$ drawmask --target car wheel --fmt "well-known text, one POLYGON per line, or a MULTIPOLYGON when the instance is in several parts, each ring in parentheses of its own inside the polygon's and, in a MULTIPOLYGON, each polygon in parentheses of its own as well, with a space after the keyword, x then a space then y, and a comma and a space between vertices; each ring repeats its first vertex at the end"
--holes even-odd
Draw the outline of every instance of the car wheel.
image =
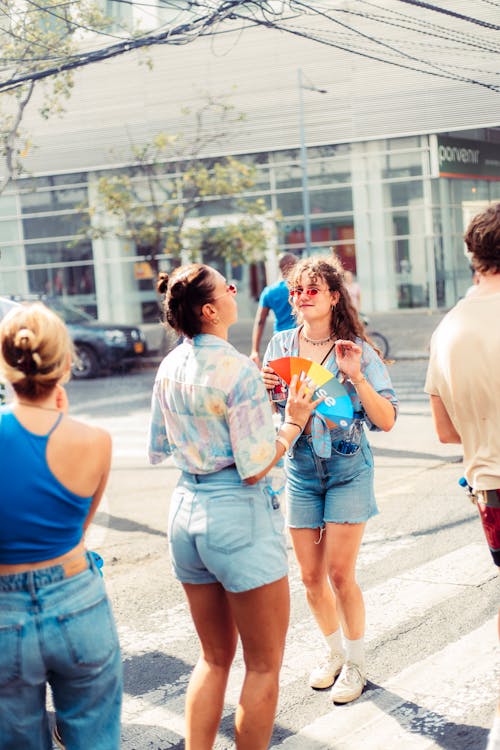
POLYGON ((72 374, 75 379, 85 379, 95 377, 99 371, 99 367, 97 355, 91 347, 84 345, 75 345, 75 359, 72 366, 72 374))

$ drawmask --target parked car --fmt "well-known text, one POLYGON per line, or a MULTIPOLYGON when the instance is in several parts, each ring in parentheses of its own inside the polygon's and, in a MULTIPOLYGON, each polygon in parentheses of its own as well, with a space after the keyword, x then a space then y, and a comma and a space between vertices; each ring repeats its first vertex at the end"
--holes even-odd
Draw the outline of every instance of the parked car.
POLYGON ((14 298, 18 301, 41 301, 60 316, 65 321, 75 348, 75 358, 72 368, 72 374, 75 379, 83 379, 95 377, 102 371, 127 369, 138 363, 146 352, 146 341, 143 333, 138 326, 105 323, 96 320, 83 310, 68 303, 57 297, 44 297, 14 298))
MULTIPOLYGON (((14 307, 18 306, 18 303, 13 301, 8 298, 0 297, 0 320, 14 307)), ((7 397, 8 388, 11 388, 0 378, 0 406, 6 403, 7 397)), ((11 389, 9 393, 12 393, 11 389)))

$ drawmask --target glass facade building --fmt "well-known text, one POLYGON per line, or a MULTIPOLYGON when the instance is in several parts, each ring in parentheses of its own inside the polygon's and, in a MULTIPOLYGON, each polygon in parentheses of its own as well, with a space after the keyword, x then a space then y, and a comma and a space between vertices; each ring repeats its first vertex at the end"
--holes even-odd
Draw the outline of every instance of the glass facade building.
MULTIPOLYGON (((362 290, 363 309, 368 312, 412 308, 450 308, 470 285, 470 273, 462 236, 469 218, 491 201, 500 200, 500 162, 494 157, 500 150, 500 129, 492 129, 455 134, 427 135, 308 147, 306 163, 299 149, 263 152, 237 156, 256 167, 256 183, 245 199, 263 199, 275 223, 276 245, 271 248, 266 264, 231 269, 219 263, 224 274, 238 279, 242 287, 240 316, 252 316, 261 286, 276 277, 275 253, 289 250, 300 256, 307 252, 336 253, 345 267, 356 274, 362 290), (307 172, 310 236, 310 247, 306 241, 304 213, 304 168, 307 172)), ((157 319, 156 299, 146 254, 118 236, 92 239, 87 237, 88 206, 97 209, 96 181, 105 171, 90 171, 32 177, 22 180, 0 198, 0 243, 1 259, 0 294, 44 293, 64 296, 101 319, 124 322, 145 322, 157 319)), ((215 223, 232 212, 233 201, 209 201, 199 212, 199 218, 210 216, 215 223)), ((164 255, 159 261, 168 269, 173 261, 164 255)))

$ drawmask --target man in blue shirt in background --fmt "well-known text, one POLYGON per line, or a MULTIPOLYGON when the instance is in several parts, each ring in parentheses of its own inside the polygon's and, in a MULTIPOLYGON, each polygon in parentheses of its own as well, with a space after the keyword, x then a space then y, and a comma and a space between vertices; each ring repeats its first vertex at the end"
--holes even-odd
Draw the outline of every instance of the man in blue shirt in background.
POLYGON ((286 279, 291 269, 299 259, 293 253, 283 253, 278 258, 278 264, 282 278, 273 284, 266 286, 260 295, 259 304, 255 317, 252 335, 252 349, 250 357, 259 367, 261 366, 259 350, 268 314, 271 309, 275 317, 273 333, 294 328, 296 323, 289 300, 289 292, 286 279))

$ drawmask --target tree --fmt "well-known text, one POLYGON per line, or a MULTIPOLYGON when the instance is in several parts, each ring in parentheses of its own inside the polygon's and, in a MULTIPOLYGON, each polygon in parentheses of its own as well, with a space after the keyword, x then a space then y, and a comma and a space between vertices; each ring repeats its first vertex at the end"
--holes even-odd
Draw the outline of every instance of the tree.
MULTIPOLYGON (((0 168, 0 195, 10 181, 21 174, 24 158, 32 146, 29 135, 22 130, 22 122, 36 86, 46 85, 41 111, 44 118, 60 112, 73 87, 72 71, 84 66, 157 45, 177 45, 190 43, 198 37, 257 26, 267 30, 274 29, 373 60, 428 75, 480 86, 499 93, 497 64, 498 49, 486 33, 499 30, 500 26, 489 19, 494 3, 488 0, 479 8, 474 5, 474 12, 486 17, 475 17, 417 0, 403 0, 406 12, 401 12, 397 3, 370 13, 361 0, 334 8, 328 3, 313 3, 308 0, 282 0, 275 2, 252 0, 162 0, 157 7, 172 14, 172 23, 159 22, 154 29, 125 28, 122 24, 116 34, 115 25, 102 12, 103 0, 0 0, 0 157, 4 156, 5 174, 0 168), (436 60, 436 49, 441 45, 446 52, 446 60, 436 60), (400 43, 405 34, 410 38, 417 37, 410 45, 400 43), (471 67, 470 56, 474 52, 480 61, 471 67)), ((132 9, 133 0, 106 0, 107 7, 132 9)), ((138 8, 145 7, 150 24, 152 3, 137 3, 138 8)))
POLYGON ((22 127, 23 118, 37 86, 43 86, 43 95, 39 111, 44 119, 64 112, 65 101, 70 97, 73 85, 72 69, 64 69, 64 63, 75 55, 81 45, 83 32, 101 33, 110 27, 110 19, 105 16, 99 6, 98 0, 67 0, 63 3, 58 0, 40 0, 40 5, 34 0, 3 0, 0 4, 0 69, 3 78, 0 99, 0 156, 4 158, 5 172, 0 174, 0 195, 8 184, 23 172, 23 160, 33 146, 30 136, 22 127), (55 71, 45 79, 38 78, 48 69, 55 71), (19 82, 9 85, 9 80, 19 82))
POLYGON ((255 169, 243 161, 230 156, 216 159, 202 159, 202 153, 224 139, 227 128, 242 118, 224 98, 207 97, 205 102, 197 111, 183 110, 184 118, 194 118, 193 135, 159 133, 150 144, 132 146, 129 170, 101 176, 98 183, 99 208, 103 208, 104 216, 91 206, 89 232, 92 237, 117 236, 130 241, 136 253, 147 257, 155 277, 158 271, 158 259, 162 254, 179 259, 182 252, 192 260, 198 260, 202 257, 219 257, 236 265, 254 261, 263 257, 269 242, 262 220, 267 208, 263 199, 247 200, 240 196, 255 186, 255 169), (214 222, 208 217, 198 218, 200 212, 215 200, 217 204, 215 213, 219 218, 214 222), (218 124, 217 130, 206 122, 216 120, 218 124), (105 219, 113 216, 112 227, 105 219))

